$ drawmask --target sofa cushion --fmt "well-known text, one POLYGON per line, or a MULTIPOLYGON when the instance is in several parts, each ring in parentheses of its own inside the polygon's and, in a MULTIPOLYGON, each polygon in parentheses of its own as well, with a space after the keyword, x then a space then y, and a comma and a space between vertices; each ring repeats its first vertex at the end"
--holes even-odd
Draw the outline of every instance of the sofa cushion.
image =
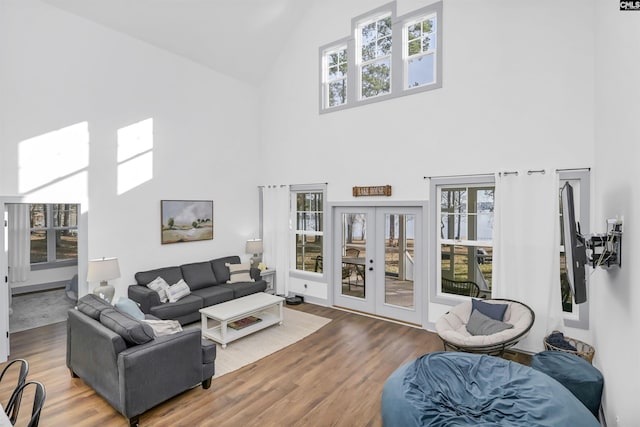
POLYGON ((184 280, 181 279, 177 284, 171 285, 166 291, 166 295, 167 293, 170 302, 176 302, 185 297, 191 293, 191 291, 189 287, 184 280))
POLYGON ((230 256, 211 260, 210 262, 218 284, 226 283, 230 276, 228 267, 226 267, 226 263, 234 264, 238 264, 241 262, 239 256, 230 256))
POLYGON ((259 292, 263 292, 267 289, 267 284, 265 280, 261 280, 254 282, 243 282, 231 284, 220 285, 220 287, 228 288, 233 291, 234 298, 238 298, 259 292))
POLYGON ((176 302, 163 304, 150 308, 150 313, 160 319, 168 319, 177 320, 186 314, 193 313, 197 313, 199 309, 204 307, 202 298, 193 294, 191 294, 183 298, 176 302))
POLYGON ((194 291, 193 290, 193 294, 203 299, 203 307, 207 307, 223 302, 228 301, 234 298, 234 294, 233 290, 225 286, 220 285, 218 286, 212 286, 194 291))
POLYGON ((146 285, 151 282, 158 277, 162 277, 168 284, 174 284, 183 278, 181 269, 177 266, 173 266, 135 273, 135 279, 138 285, 146 285))
POLYGON ((180 267, 182 271, 182 276, 192 291, 213 285, 217 283, 216 278, 212 269, 210 262, 198 262, 196 263, 185 264, 180 267))
POLYGON ((140 309, 136 302, 126 297, 121 296, 116 303, 115 306, 118 310, 129 315, 138 320, 142 320, 145 319, 145 315, 140 309))
POLYGON ((87 294, 78 300, 77 307, 78 311, 79 311, 95 320, 100 320, 100 316, 101 312, 107 309, 113 309, 113 306, 98 296, 93 294, 87 294))
POLYGON ((247 261, 247 263, 241 263, 237 264, 225 263, 226 266, 229 270, 229 279, 225 282, 228 283, 249 282, 254 281, 250 274, 250 265, 247 261))
POLYGON ((104 326, 120 335, 129 345, 143 344, 150 341, 154 338, 154 333, 152 328, 127 314, 112 308, 113 309, 103 310, 100 315, 100 321, 104 326))

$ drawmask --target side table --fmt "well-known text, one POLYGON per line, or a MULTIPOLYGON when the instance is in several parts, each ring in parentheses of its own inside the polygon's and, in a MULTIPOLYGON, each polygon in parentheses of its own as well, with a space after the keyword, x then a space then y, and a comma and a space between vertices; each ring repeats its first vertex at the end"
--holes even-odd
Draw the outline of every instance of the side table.
POLYGON ((267 288, 264 292, 271 294, 275 294, 276 290, 276 274, 275 276, 276 270, 274 269, 267 269, 261 271, 261 276, 267 283, 267 288))

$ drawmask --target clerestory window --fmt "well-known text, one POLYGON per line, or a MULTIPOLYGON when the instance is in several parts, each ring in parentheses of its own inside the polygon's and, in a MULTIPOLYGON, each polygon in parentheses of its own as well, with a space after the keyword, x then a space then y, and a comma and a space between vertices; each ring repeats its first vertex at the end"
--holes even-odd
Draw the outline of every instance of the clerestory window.
POLYGON ((396 16, 396 3, 393 2, 352 19, 352 35, 324 46, 320 47, 321 79, 320 112, 328 112, 435 89, 442 87, 442 2, 436 3, 399 17, 396 16))

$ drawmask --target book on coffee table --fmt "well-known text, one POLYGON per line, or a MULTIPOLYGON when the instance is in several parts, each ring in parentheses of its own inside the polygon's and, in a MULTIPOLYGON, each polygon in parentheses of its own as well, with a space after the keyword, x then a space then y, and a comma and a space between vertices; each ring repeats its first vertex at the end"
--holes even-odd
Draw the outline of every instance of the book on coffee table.
POLYGON ((260 322, 262 319, 255 316, 249 316, 244 318, 231 322, 228 323, 228 327, 233 328, 231 329, 239 330, 254 324, 260 322))

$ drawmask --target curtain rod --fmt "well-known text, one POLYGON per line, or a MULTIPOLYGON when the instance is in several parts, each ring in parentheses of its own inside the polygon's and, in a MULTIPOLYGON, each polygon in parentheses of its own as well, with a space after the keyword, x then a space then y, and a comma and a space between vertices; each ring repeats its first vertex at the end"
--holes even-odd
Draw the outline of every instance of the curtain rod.
POLYGON ((556 169, 556 172, 560 172, 575 171, 590 171, 591 169, 590 167, 586 167, 584 168, 560 168, 556 169))
POLYGON ((424 176, 423 179, 444 178, 460 178, 469 177, 490 176, 494 176, 494 174, 492 173, 480 173, 476 174, 470 174, 452 175, 448 175, 428 176, 424 176))
POLYGON ((325 182, 321 183, 315 183, 297 184, 293 184, 265 185, 260 185, 256 186, 259 188, 272 187, 278 187, 293 186, 293 187, 298 186, 307 185, 311 186, 316 185, 328 185, 328 182, 325 182))

